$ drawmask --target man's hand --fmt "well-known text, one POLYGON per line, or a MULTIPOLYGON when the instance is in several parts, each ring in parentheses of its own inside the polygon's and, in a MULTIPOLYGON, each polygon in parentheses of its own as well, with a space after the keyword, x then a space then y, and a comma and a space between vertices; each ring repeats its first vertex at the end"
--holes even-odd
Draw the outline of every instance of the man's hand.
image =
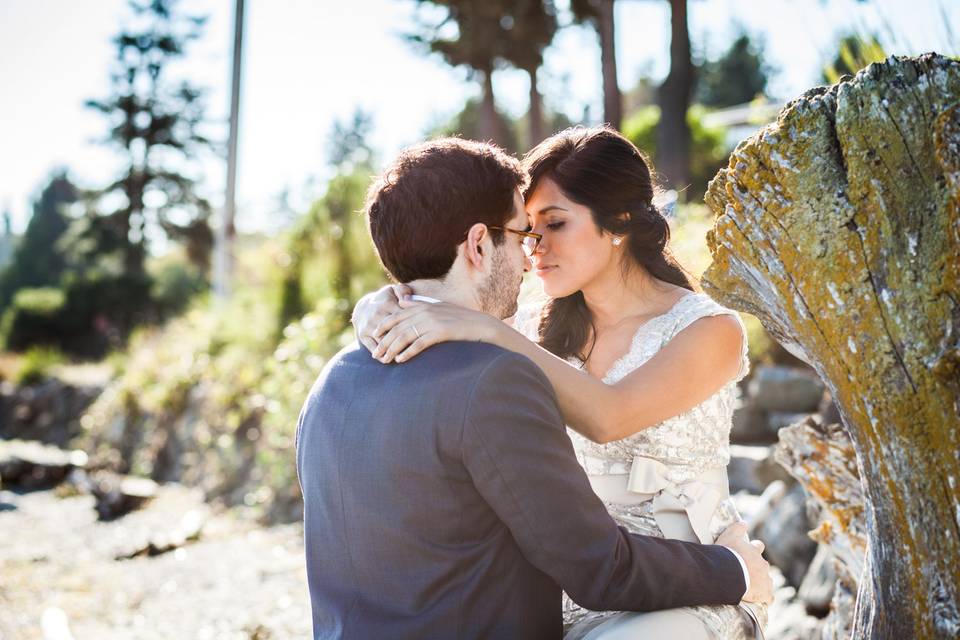
POLYGON ((716 539, 716 544, 728 547, 738 553, 744 559, 750 579, 749 588, 741 599, 747 602, 769 604, 773 601, 773 586, 770 574, 770 567, 766 560, 761 555, 764 548, 763 544, 760 540, 749 541, 747 534, 747 524, 741 521, 731 525, 716 539))
POLYGON ((410 287, 404 284, 386 285, 377 291, 367 294, 360 299, 355 307, 351 318, 355 331, 357 340, 371 353, 375 351, 379 342, 372 336, 373 332, 381 322, 393 313, 400 310, 399 300, 404 296, 412 294, 410 287))

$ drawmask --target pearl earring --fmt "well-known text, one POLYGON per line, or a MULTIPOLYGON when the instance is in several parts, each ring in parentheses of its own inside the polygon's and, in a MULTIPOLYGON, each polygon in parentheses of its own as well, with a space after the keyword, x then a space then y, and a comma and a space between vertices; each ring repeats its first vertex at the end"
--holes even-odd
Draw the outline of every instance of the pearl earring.
POLYGON ((622 242, 622 237, 614 237, 612 240, 612 244, 615 246, 620 246, 622 242))

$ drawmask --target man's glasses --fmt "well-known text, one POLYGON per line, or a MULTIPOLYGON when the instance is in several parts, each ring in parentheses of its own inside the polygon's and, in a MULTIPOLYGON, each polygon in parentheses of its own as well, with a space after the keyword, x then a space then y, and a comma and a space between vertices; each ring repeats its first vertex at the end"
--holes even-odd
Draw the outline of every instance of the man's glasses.
POLYGON ((526 231, 516 230, 508 227, 492 226, 488 226, 488 229, 495 230, 499 230, 513 233, 522 236, 521 242, 524 253, 529 257, 533 255, 542 240, 542 234, 526 231))

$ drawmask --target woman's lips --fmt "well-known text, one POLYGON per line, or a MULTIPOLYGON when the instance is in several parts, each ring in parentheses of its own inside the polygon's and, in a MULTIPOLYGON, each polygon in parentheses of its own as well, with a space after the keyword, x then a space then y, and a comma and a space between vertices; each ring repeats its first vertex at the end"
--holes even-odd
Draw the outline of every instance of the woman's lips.
POLYGON ((541 277, 551 272, 557 268, 555 265, 545 265, 541 266, 537 266, 535 269, 535 274, 541 277))

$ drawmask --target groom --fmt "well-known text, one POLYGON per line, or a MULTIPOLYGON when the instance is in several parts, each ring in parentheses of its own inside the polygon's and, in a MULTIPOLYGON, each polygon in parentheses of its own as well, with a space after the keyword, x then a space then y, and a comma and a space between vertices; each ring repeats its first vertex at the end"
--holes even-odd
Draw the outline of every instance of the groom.
MULTIPOLYGON (((526 357, 485 343, 453 342, 436 345, 404 365, 382 365, 361 345, 348 346, 327 364, 305 402, 297 429, 297 469, 304 498, 306 556, 315 638, 497 638, 558 639, 562 636, 561 589, 588 609, 646 611, 702 604, 731 604, 770 600, 768 569, 758 550, 737 535, 724 536, 727 546, 701 545, 630 534, 615 525, 577 462, 548 380, 526 357)), ((520 192, 526 178, 517 161, 491 145, 446 138, 407 149, 371 189, 367 209, 370 231, 383 265, 397 281, 410 282, 417 295, 474 308, 504 318, 514 314, 522 276, 529 267, 517 232, 528 227, 520 192)))

